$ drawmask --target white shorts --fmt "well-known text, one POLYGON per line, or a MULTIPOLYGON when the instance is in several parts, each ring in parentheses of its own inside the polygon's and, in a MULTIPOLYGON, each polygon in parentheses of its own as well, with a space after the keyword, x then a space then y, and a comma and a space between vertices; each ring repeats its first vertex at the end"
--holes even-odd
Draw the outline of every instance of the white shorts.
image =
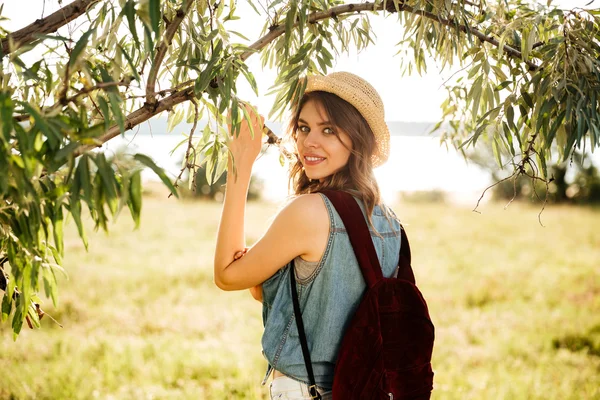
MULTIPOLYGON (((270 398, 273 400, 310 400, 311 398, 307 384, 295 380, 286 376, 281 376, 274 378, 270 386, 270 398)), ((323 400, 328 400, 332 398, 331 391, 325 391, 321 389, 317 391, 321 394, 323 400)))

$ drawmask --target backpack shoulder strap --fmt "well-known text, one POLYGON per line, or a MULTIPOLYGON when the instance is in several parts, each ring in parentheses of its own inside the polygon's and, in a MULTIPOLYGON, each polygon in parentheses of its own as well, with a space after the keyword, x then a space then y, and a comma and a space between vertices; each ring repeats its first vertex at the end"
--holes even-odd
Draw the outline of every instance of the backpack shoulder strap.
POLYGON ((399 258, 398 269, 398 273, 397 278, 409 281, 416 285, 414 274, 411 265, 411 254, 410 245, 404 228, 401 224, 401 242, 399 258))
POLYGON ((295 271, 293 261, 290 266, 290 282, 292 295, 294 314, 297 328, 301 345, 301 348, 307 371, 310 385, 309 388, 309 392, 312 398, 319 400, 321 400, 321 396, 317 390, 310 355, 302 318, 296 286, 295 271))
POLYGON ((340 216, 348 233, 350 241, 362 272, 364 278, 369 288, 373 287, 379 280, 383 279, 382 271, 367 223, 359 206, 355 199, 349 193, 341 191, 324 190, 322 192, 331 202, 340 216))

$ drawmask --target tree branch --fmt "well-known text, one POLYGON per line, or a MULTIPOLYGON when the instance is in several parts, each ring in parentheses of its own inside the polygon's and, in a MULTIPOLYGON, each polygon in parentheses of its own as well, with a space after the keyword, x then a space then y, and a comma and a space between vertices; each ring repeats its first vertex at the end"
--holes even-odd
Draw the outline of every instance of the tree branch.
POLYGON ((146 102, 152 104, 156 102, 155 95, 156 97, 155 87, 159 69, 175 34, 180 25, 191 8, 193 1, 189 0, 183 3, 185 4, 176 12, 176 15, 168 25, 160 45, 158 48, 150 70, 146 88, 146 102))
MULTIPOLYGON (((160 101, 152 104, 145 103, 143 106, 129 114, 125 119, 125 130, 129 130, 156 115, 171 108, 176 105, 194 98, 194 93, 192 89, 187 89, 187 90, 174 93, 160 101)), ((98 144, 93 146, 82 146, 74 152, 74 158, 94 148, 102 146, 104 143, 120 134, 120 129, 118 125, 113 125, 103 135, 98 138, 98 144)))
MULTIPOLYGON (((184 165, 175 181, 174 186, 176 188, 178 188, 178 184, 182 177, 186 169, 190 169, 190 179, 192 179, 192 186, 195 191, 195 169, 191 170, 194 168, 196 155, 195 150, 192 143, 194 134, 196 129, 199 117, 199 112, 198 103, 195 99, 191 99, 194 106, 194 121, 190 133, 188 137, 188 144, 186 152, 184 161, 184 165), (190 157, 193 150, 194 152, 194 161, 190 163, 190 157)), ((173 193, 171 192, 168 197, 170 198, 173 193)))
POLYGON ((31 24, 17 31, 10 33, 6 38, 2 39, 2 50, 5 55, 23 46, 32 42, 36 39, 36 35, 41 34, 46 34, 54 32, 60 28, 83 14, 93 5, 100 0, 76 0, 45 18, 37 20, 31 24))
MULTIPOLYGON (((125 125, 126 131, 158 114, 194 97, 193 89, 188 88, 182 91, 176 91, 169 96, 155 103, 147 103, 142 107, 127 116, 125 125)), ((495 38, 486 35, 474 28, 455 24, 449 20, 441 18, 435 14, 413 8, 404 4, 398 4, 399 10, 423 16, 463 32, 469 32, 480 39, 498 47, 499 43, 495 38)), ((375 3, 359 3, 337 6, 325 11, 311 13, 308 18, 308 23, 314 23, 320 20, 337 17, 342 14, 347 14, 364 11, 378 11, 375 3)), ((239 57, 244 61, 253 54, 257 53, 285 32, 285 25, 274 26, 266 35, 249 46, 252 50, 245 52, 239 57)), ((120 128, 115 124, 105 134, 100 137, 96 146, 82 146, 74 153, 76 157, 95 147, 100 147, 104 143, 120 134, 120 128)), ((504 45, 502 50, 510 56, 522 59, 522 53, 510 46, 504 45)), ((392 13, 397 12, 393 4, 388 4, 386 11, 392 13)), ((536 64, 526 61, 531 71, 540 68, 536 64)))
MULTIPOLYGON (((422 16, 465 33, 471 33, 482 41, 487 42, 499 48, 499 41, 491 36, 486 35, 480 31, 472 27, 457 24, 450 20, 442 18, 433 13, 416 9, 403 3, 398 3, 398 10, 392 1, 388 1, 386 11, 390 13, 395 13, 399 11, 403 11, 422 16)), ((349 4, 337 6, 325 11, 311 13, 308 18, 308 23, 314 23, 320 20, 336 17, 343 14, 347 14, 364 11, 378 11, 376 3, 365 3, 349 4)), ((248 47, 256 51, 250 51, 243 53, 241 57, 244 62, 253 52, 261 50, 276 38, 285 33, 285 25, 273 26, 269 33, 264 36, 248 47)), ((509 56, 523 60, 521 52, 508 45, 503 45, 502 50, 509 56)), ((538 65, 529 61, 524 61, 531 71, 539 69, 538 65)))
MULTIPOLYGON (((192 88, 183 91, 174 93, 162 100, 152 105, 147 104, 128 115, 125 120, 125 131, 129 130, 166 110, 170 109, 174 106, 183 102, 193 100, 195 95, 192 88)), ((113 125, 107 132, 96 140, 98 144, 94 145, 81 146, 73 153, 75 158, 90 150, 97 147, 101 147, 105 143, 121 133, 118 125, 113 125)), ((268 138, 268 143, 279 145, 281 138, 277 137, 269 128, 265 128, 265 132, 268 138)), ((284 150, 285 157, 290 157, 289 153, 284 150)))
MULTIPOLYGON (((94 91, 104 89, 121 86, 129 87, 130 83, 123 81, 118 82, 101 82, 94 86, 90 86, 80 90, 81 91, 76 92, 73 96, 67 97, 46 108, 41 111, 45 112, 49 112, 76 100, 79 97, 94 91)), ((28 114, 19 114, 12 117, 15 119, 15 120, 21 122, 29 119, 30 115, 28 114)))
MULTIPOLYGON (((362 3, 358 4, 350 4, 333 7, 326 11, 311 13, 308 18, 308 23, 314 23, 320 20, 334 17, 340 14, 348 14, 363 11, 374 11, 376 8, 374 3, 362 3)), ((244 52, 240 58, 244 61, 253 54, 260 51, 275 39, 285 33, 285 24, 272 26, 270 30, 271 31, 248 47, 254 50, 244 52)))

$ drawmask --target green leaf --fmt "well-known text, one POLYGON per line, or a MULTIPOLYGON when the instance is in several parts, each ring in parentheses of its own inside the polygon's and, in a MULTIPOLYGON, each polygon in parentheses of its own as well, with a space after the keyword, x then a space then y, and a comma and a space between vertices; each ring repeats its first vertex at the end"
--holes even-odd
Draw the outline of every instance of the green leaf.
POLYGON ((1 321, 4 322, 7 320, 11 313, 12 309, 12 300, 11 296, 8 295, 8 292, 5 292, 3 296, 2 305, 2 312, 1 321))
POLYGON ((102 179, 100 174, 96 174, 94 178, 93 187, 93 202, 94 208, 89 210, 92 212, 92 215, 95 222, 95 229, 97 230, 101 227, 106 233, 108 219, 107 219, 104 207, 105 203, 105 195, 102 183, 102 179))
POLYGON ((499 139, 496 137, 494 137, 493 142, 493 153, 496 159, 497 164, 498 164, 501 168, 502 164, 501 152, 499 144, 499 139))
POLYGON ((20 332, 25 318, 23 311, 22 296, 19 296, 16 303, 15 313, 13 317, 12 323, 13 335, 13 339, 16 340, 16 338, 20 332))
POLYGON ((559 127, 562 123, 564 119, 566 114, 566 110, 563 110, 554 120, 546 138, 546 145, 549 146, 554 140, 557 131, 559 127))
POLYGON ((468 79, 472 79, 477 73, 480 69, 481 67, 481 63, 477 64, 472 68, 471 69, 467 77, 468 79))
POLYGON ((241 124, 239 120, 239 104, 238 100, 235 96, 232 100, 231 108, 230 113, 231 111, 231 119, 230 124, 233 131, 233 133, 232 131, 233 136, 238 137, 241 128, 241 124))
POLYGON ((0 117, 2 121, 2 133, 6 142, 11 141, 11 133, 13 129, 13 121, 14 103, 9 94, 5 92, 0 93, 0 117))
POLYGON ((127 19, 129 27, 136 45, 139 47, 140 44, 137 32, 135 21, 136 14, 135 9, 135 4, 134 0, 128 0, 123 8, 123 12, 127 19))
MULTIPOLYGON (((254 5, 253 0, 247 0, 247 2, 253 9, 257 15, 261 15, 261 14, 258 10, 256 6, 254 5)), ((268 6, 271 7, 271 5, 268 6)))
MULTIPOLYGON (((248 126, 250 131, 251 138, 254 138, 254 130, 250 114, 245 106, 244 106, 240 108, 242 109, 244 119, 248 122, 248 126)), ((252 113, 258 114, 257 110, 251 105, 249 105, 252 113)))
POLYGON ((251 41, 248 38, 239 32, 231 30, 230 29, 229 33, 233 34, 247 41, 251 41))
POLYGON ((42 116, 37 109, 32 106, 28 103, 23 102, 22 105, 26 113, 30 114, 35 120, 35 124, 42 132, 48 138, 48 142, 49 146, 52 150, 56 149, 60 144, 62 138, 59 133, 55 131, 53 127, 52 127, 47 123, 47 119, 42 116))
POLYGON ((572 95, 567 95, 566 114, 566 120, 568 123, 571 119, 572 115, 573 104, 574 100, 572 95))
POLYGON ((76 171, 77 177, 80 185, 83 189, 85 200, 90 204, 92 197, 92 191, 91 178, 89 168, 89 160, 90 156, 87 154, 83 154, 80 159, 76 171))
POLYGON ((116 122, 120 129, 120 132, 123 134, 125 130, 125 118, 122 111, 120 107, 121 99, 117 94, 113 93, 109 93, 109 98, 112 111, 116 122))
POLYGON ((53 218, 53 230, 54 242, 57 250, 60 255, 64 255, 63 234, 63 212, 61 203, 57 203, 57 204, 53 218))
POLYGON ((80 145, 80 143, 76 141, 72 141, 65 146, 63 147, 55 154, 54 159, 56 161, 60 161, 70 156, 80 145))
POLYGON ((512 106, 508 106, 506 110, 506 115, 507 121, 509 125, 513 130, 516 129, 514 122, 514 110, 512 106))
POLYGON ((512 156, 515 156, 515 152, 513 144, 513 136, 507 123, 503 121, 502 123, 503 131, 505 138, 506 138, 507 146, 512 156))
POLYGON ((169 189, 174 196, 178 198, 179 196, 176 189, 173 184, 170 180, 166 175, 164 170, 156 165, 152 159, 145 155, 139 153, 134 155, 134 158, 153 170, 162 181, 169 189))
POLYGON ((475 145, 478 138, 483 132, 487 127, 489 124, 489 122, 486 122, 484 123, 478 127, 474 135, 473 136, 472 141, 473 145, 475 145))
POLYGON ((254 76, 251 72, 246 69, 248 68, 240 67, 241 71, 244 76, 254 92, 258 97, 258 88, 257 83, 254 76))
POLYGON ((40 322, 39 317, 37 313, 36 307, 33 302, 29 302, 28 312, 29 320, 34 328, 40 328, 40 322))
POLYGON ((495 91, 499 91, 505 88, 513 82, 509 80, 505 80, 507 81, 504 81, 498 85, 496 86, 495 91))
POLYGON ((48 245, 47 248, 49 248, 52 253, 54 259, 58 265, 62 264, 62 258, 60 254, 59 254, 57 250, 54 246, 48 245))
POLYGON ((521 91, 522 97, 523 99, 529 108, 533 108, 534 106, 534 104, 530 94, 524 91, 522 93, 521 91))
POLYGON ((81 205, 80 201, 74 201, 72 200, 70 204, 70 211, 76 224, 80 238, 81 238, 85 248, 88 250, 88 241, 83 225, 81 217, 81 205))
MULTIPOLYGON (((125 48, 120 45, 118 45, 126 59, 131 69, 131 72, 136 80, 139 82, 141 79, 138 73, 137 68, 133 60, 130 55, 126 50, 125 48)), ((138 45, 139 47, 139 42, 138 45)))
POLYGON ((152 59, 154 58, 155 50, 154 45, 154 41, 152 37, 152 32, 151 32, 149 27, 144 22, 144 45, 146 49, 146 51, 149 51, 152 59))
POLYGON ((289 9, 286 15, 285 26, 284 45, 285 43, 284 50, 286 58, 289 54, 290 43, 292 36, 292 30, 294 26, 296 18, 297 11, 298 9, 296 5, 292 4, 289 9))
POLYGON ((129 190, 129 200, 128 204, 130 208, 131 213, 134 220, 136 229, 140 227, 140 218, 142 206, 142 194, 141 175, 141 171, 137 171, 133 173, 130 179, 129 190))
POLYGON ((83 34, 78 41, 72 51, 70 55, 69 64, 69 69, 72 70, 76 64, 80 55, 82 54, 83 50, 87 47, 89 38, 95 30, 94 27, 83 34))
POLYGON ((494 120, 498 117, 501 107, 502 106, 498 106, 488 111, 479 119, 479 123, 483 122, 486 119, 494 120))
POLYGON ((542 176, 543 178, 547 178, 548 176, 546 160, 546 156, 544 148, 542 146, 536 154, 538 161, 541 166, 542 176))
POLYGON ((57 284, 56 277, 52 268, 47 267, 42 269, 42 275, 44 284, 44 288, 46 296, 51 298, 53 303, 54 307, 58 307, 57 284))
POLYGON ((151 25, 153 31, 157 40, 160 33, 160 27, 161 11, 161 7, 160 0, 149 0, 149 9, 151 25))
POLYGON ((103 153, 98 153, 94 159, 94 161, 98 167, 97 174, 100 175, 103 186, 103 190, 105 197, 107 203, 112 214, 115 215, 118 207, 118 201, 117 194, 115 186, 115 182, 114 171, 111 165, 109 165, 103 153))
POLYGON ((547 130, 548 120, 548 118, 550 110, 554 104, 554 101, 552 97, 549 99, 545 100, 537 116, 536 131, 537 129, 538 132, 544 123, 544 127, 546 131, 547 130))
POLYGON ((104 119, 104 129, 107 130, 110 128, 110 114, 109 107, 108 103, 104 97, 100 96, 97 97, 97 98, 99 105, 100 110, 104 119))
POLYGON ((55 40, 63 42, 71 42, 72 40, 71 38, 65 37, 58 35, 48 35, 46 34, 34 33, 34 37, 41 39, 55 40))
POLYGON ((482 83, 483 77, 481 74, 475 81, 472 88, 471 92, 471 96, 470 96, 473 101, 472 114, 474 118, 478 116, 477 115, 479 110, 479 105, 481 97, 482 91, 482 83))
POLYGON ((228 162, 228 155, 227 153, 223 154, 223 152, 219 152, 219 155, 215 170, 214 179, 216 183, 222 175, 226 170, 228 162))
POLYGON ((205 154, 206 156, 205 160, 206 162, 205 171, 205 175, 207 183, 211 187, 213 183, 213 178, 216 159, 215 156, 216 152, 213 146, 212 148, 208 149, 205 154))
POLYGON ((307 43, 300 47, 298 51, 289 61, 290 64, 294 64, 298 63, 306 58, 307 54, 311 49, 312 47, 312 43, 307 43))
MULTIPOLYGON (((112 87, 107 90, 110 104, 115 120, 118 125, 120 129, 121 133, 123 133, 125 129, 125 118, 121 109, 120 105, 122 101, 117 87, 112 87)), ((114 82, 114 80, 105 68, 100 67, 99 70, 100 70, 103 82, 114 82)))
POLYGON ((184 117, 184 113, 183 109, 180 109, 174 112, 170 112, 167 118, 167 132, 172 132, 175 127, 182 122, 184 117))

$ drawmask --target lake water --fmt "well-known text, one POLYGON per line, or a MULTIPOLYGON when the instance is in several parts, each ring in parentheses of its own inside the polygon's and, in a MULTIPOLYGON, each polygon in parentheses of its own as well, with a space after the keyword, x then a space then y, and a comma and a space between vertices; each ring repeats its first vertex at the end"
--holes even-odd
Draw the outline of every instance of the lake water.
MULTIPOLYGON (((455 150, 440 143, 439 137, 427 134, 432 124, 424 123, 390 122, 391 140, 391 150, 388 162, 374 171, 384 197, 387 201, 395 200, 398 192, 409 191, 441 190, 447 192, 454 201, 475 204, 484 189, 491 184, 490 174, 476 165, 469 163, 455 150)), ((171 155, 172 149, 185 138, 180 132, 189 132, 189 125, 181 124, 172 133, 166 133, 166 123, 163 119, 152 120, 151 129, 143 124, 138 132, 129 132, 108 142, 104 148, 110 151, 125 147, 128 152, 139 152, 150 156, 174 178, 179 174, 186 145, 183 145, 171 155)), ((284 198, 287 194, 287 170, 280 166, 278 149, 272 145, 257 161, 254 168, 254 173, 264 180, 264 198, 276 201, 284 198)), ((145 170, 143 179, 157 179, 152 171, 145 170)), ((280 131, 280 125, 267 123, 276 134, 280 131)), ((595 158, 598 161, 598 151, 595 158)))

